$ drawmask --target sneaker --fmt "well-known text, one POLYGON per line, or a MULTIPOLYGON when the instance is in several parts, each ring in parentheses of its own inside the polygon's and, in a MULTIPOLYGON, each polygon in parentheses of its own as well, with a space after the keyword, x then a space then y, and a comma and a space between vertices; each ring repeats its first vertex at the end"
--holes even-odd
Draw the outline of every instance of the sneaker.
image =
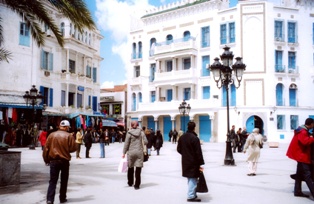
POLYGON ((305 198, 311 197, 309 195, 305 194, 302 192, 297 192, 299 193, 294 193, 294 196, 297 197, 307 197, 305 198))
POLYGON ((64 200, 60 200, 60 203, 64 203, 67 202, 67 199, 62 199, 64 200))

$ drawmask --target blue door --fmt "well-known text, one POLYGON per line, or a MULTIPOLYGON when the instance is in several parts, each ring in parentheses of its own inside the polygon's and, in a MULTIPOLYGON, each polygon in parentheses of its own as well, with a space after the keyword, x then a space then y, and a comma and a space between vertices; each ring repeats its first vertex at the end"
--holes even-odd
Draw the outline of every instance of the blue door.
POLYGON ((252 116, 249 118, 248 119, 246 123, 247 132, 250 133, 252 132, 255 127, 254 116, 252 116))
POLYGON ((147 128, 151 129, 152 128, 155 132, 155 126, 154 117, 151 116, 147 118, 147 124, 148 124, 147 128))
POLYGON ((168 134, 172 128, 172 126, 171 117, 169 116, 164 116, 163 119, 164 127, 163 136, 165 141, 168 141, 169 139, 168 134))
POLYGON ((209 142, 211 137, 211 122, 209 118, 209 116, 199 116, 199 134, 200 140, 203 140, 205 142, 209 142))

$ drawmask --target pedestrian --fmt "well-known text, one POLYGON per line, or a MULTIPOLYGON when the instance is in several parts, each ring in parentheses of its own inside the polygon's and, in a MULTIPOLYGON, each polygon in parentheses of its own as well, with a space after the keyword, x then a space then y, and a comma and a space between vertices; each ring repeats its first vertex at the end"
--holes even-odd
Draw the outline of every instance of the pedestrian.
POLYGON ((153 139, 155 139, 151 137, 151 133, 149 129, 146 129, 146 127, 142 127, 142 128, 144 132, 148 142, 147 145, 147 153, 150 157, 151 155, 151 150, 153 143, 153 139))
POLYGON ((105 133, 102 129, 99 137, 100 149, 100 158, 105 158, 105 133))
POLYGON ((169 138, 169 142, 173 141, 172 140, 172 137, 173 133, 172 129, 171 129, 168 134, 169 138))
POLYGON ((155 148, 157 151, 157 155, 161 154, 160 153, 160 150, 163 145, 163 138, 160 130, 157 130, 156 135, 154 140, 155 142, 155 148))
POLYGON ((237 132, 236 131, 237 142, 238 152, 242 152, 242 147, 244 144, 242 142, 241 138, 242 128, 239 128, 237 132))
POLYGON ((241 148, 241 153, 243 151, 245 143, 246 143, 246 140, 249 134, 247 132, 246 127, 243 127, 243 129, 240 135, 241 145, 242 143, 241 148))
POLYGON ((177 146, 177 152, 181 154, 182 174, 183 177, 187 177, 188 182, 188 186, 187 201, 190 202, 201 202, 201 199, 197 198, 196 192, 197 182, 200 175, 200 171, 204 171, 202 165, 206 164, 204 162, 200 141, 195 131, 196 123, 190 121, 188 124, 188 129, 186 133, 181 136, 177 146))
POLYGON ((172 135, 172 143, 175 144, 177 143, 177 139, 178 133, 175 128, 172 135))
POLYGON ((76 139, 75 141, 76 145, 76 157, 77 159, 81 159, 80 154, 81 146, 83 142, 83 136, 81 132, 82 130, 81 128, 77 128, 76 139))
POLYGON ((236 143, 236 136, 235 129, 235 125, 232 125, 232 127, 230 131, 230 136, 229 134, 231 142, 233 148, 233 152, 234 154, 237 146, 236 143))
POLYGON ((47 132, 45 128, 44 127, 40 134, 38 140, 40 141, 42 148, 43 151, 44 149, 44 147, 46 143, 47 137, 47 132))
POLYGON ((87 132, 84 136, 84 143, 86 148, 85 157, 87 158, 91 158, 89 154, 90 152, 90 150, 92 146, 92 137, 90 128, 87 128, 87 132))
POLYGON ((127 179, 128 177, 128 184, 130 187, 134 185, 134 189, 137 190, 140 188, 141 180, 141 173, 143 165, 144 154, 143 153, 143 142, 145 146, 146 144, 147 146, 147 140, 145 135, 143 131, 138 126, 138 122, 136 121, 132 121, 131 124, 131 129, 127 132, 123 150, 122 158, 124 158, 126 153, 127 154, 128 166, 127 179), (135 169, 135 184, 134 181, 134 167, 135 169))
POLYGON ((61 172, 61 181, 60 192, 59 199, 61 204, 67 202, 67 189, 69 174, 69 169, 71 157, 71 152, 75 152, 76 148, 74 137, 71 133, 68 133, 70 127, 70 123, 66 120, 62 120, 59 127, 59 130, 51 133, 47 139, 45 147, 43 153, 43 158, 45 163, 50 166, 50 176, 49 185, 47 193, 47 204, 51 204, 54 203, 55 193, 56 188, 60 172, 61 172))
POLYGON ((257 164, 258 160, 260 156, 260 145, 263 145, 263 141, 262 140, 263 138, 261 134, 259 134, 259 130, 258 128, 254 128, 253 131, 248 137, 244 146, 244 148, 243 152, 246 153, 247 150, 248 152, 248 156, 247 158, 249 173, 246 175, 251 176, 256 176, 257 164))
POLYGON ((314 139, 312 135, 308 131, 314 127, 314 120, 311 118, 307 118, 304 125, 300 126, 294 130, 294 135, 291 141, 286 154, 290 159, 297 161, 297 166, 295 179, 294 190, 294 196, 299 197, 309 197, 309 195, 303 194, 301 186, 302 179, 305 181, 313 197, 314 197, 314 185, 311 173, 311 149, 313 142, 314 144, 314 139))

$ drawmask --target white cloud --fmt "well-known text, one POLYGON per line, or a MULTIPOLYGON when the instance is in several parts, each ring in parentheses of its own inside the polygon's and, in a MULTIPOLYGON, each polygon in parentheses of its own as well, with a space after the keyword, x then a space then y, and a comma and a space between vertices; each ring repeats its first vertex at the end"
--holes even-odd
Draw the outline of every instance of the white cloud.
POLYGON ((104 81, 106 82, 102 83, 101 88, 100 86, 101 89, 108 88, 114 88, 114 82, 112 81, 104 81))

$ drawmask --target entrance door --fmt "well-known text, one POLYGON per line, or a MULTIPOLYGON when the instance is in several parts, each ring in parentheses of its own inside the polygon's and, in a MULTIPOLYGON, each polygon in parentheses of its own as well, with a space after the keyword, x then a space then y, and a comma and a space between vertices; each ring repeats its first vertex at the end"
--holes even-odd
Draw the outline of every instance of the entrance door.
POLYGON ((205 142, 209 142, 211 137, 211 122, 209 118, 209 116, 199 116, 199 133, 200 139, 204 141, 205 142))
POLYGON ((263 129, 263 122, 261 118, 255 115, 247 119, 246 124, 247 132, 250 133, 252 132, 254 128, 259 128, 260 132, 260 134, 264 135, 263 134, 264 130, 263 129))
POLYGON ((169 116, 164 116, 163 118, 164 126, 164 130, 163 134, 164 140, 165 141, 169 140, 169 138, 168 134, 172 128, 172 126, 171 117, 169 116))

